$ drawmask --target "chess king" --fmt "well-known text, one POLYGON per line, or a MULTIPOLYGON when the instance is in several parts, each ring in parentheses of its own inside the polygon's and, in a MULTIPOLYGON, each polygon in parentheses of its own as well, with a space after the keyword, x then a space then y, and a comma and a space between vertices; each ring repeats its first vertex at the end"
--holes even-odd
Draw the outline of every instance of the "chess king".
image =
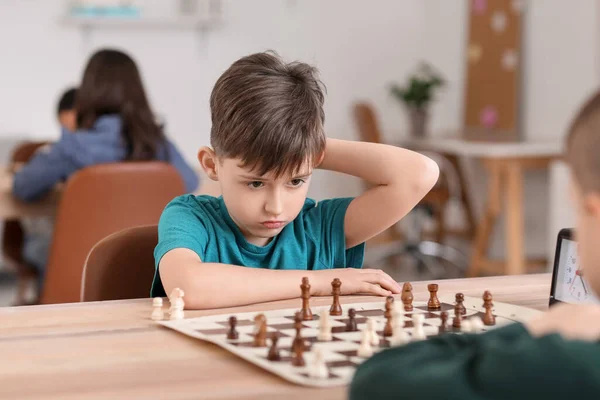
MULTIPOLYGON (((446 334, 427 340, 380 352, 365 362, 357 369, 350 387, 350 400, 375 399, 381 400, 402 398, 413 399, 458 399, 465 400, 488 399, 526 399, 563 400, 574 396, 579 399, 596 399, 600 397, 600 304, 559 304, 537 318, 524 324, 516 323, 481 334, 450 335, 446 334)), ((600 236, 600 92, 597 92, 581 109, 571 125, 566 142, 566 158, 572 170, 572 201, 577 211, 576 233, 578 237, 580 262, 585 271, 587 280, 594 292, 600 293, 600 247, 596 242, 600 236)), ((491 297, 487 293, 484 297, 484 305, 491 309, 491 297)), ((487 325, 494 321, 485 316, 483 322, 487 325)), ((457 316, 461 314, 458 306, 455 311, 457 316)))

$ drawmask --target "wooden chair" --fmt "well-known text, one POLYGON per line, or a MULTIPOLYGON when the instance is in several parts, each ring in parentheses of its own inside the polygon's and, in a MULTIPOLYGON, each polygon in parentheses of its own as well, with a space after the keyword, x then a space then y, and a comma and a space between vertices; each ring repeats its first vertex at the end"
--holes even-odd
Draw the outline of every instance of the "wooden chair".
MULTIPOLYGON (((11 219, 3 221, 2 251, 3 257, 7 263, 15 269, 17 280, 17 290, 14 305, 36 304, 39 299, 39 288, 37 283, 39 274, 36 268, 26 262, 23 257, 23 249, 25 237, 21 221, 17 219, 11 219), (32 284, 36 288, 34 298, 31 302, 26 300, 27 289, 32 284)), ((39 148, 49 144, 49 142, 24 142, 17 145, 11 155, 9 168, 13 169, 16 164, 28 162, 39 148)))
POLYGON ((153 252, 158 240, 158 225, 149 225, 126 229, 110 235, 100 241, 93 247, 88 256, 84 266, 82 282, 81 301, 101 301, 149 297, 155 269, 153 252))
MULTIPOLYGON (((436 223, 436 230, 433 241, 426 241, 421 237, 417 238, 412 242, 399 247, 399 253, 409 253, 422 264, 431 264, 423 255, 446 259, 462 269, 466 267, 466 262, 463 267, 463 256, 456 250, 442 244, 446 236, 445 215, 444 211, 450 198, 450 193, 446 175, 442 169, 438 182, 434 187, 415 208, 415 211, 423 213, 431 213, 436 223)), ((384 142, 373 108, 367 103, 357 103, 354 107, 354 115, 361 141, 379 143, 384 142)), ((411 231, 423 232, 422 225, 423 220, 419 219, 411 231)), ((428 269, 442 271, 441 269, 430 265, 428 269)), ((386 234, 391 237, 398 236, 394 234, 386 234)), ((364 183, 367 189, 368 183, 364 183)))
POLYGON ((43 304, 75 302, 80 300, 82 279, 84 264, 88 254, 95 244, 110 234, 135 226, 157 224, 160 216, 166 205, 175 197, 185 193, 184 183, 176 169, 167 163, 159 162, 126 162, 99 165, 86 168, 73 175, 66 183, 56 218, 55 228, 41 300, 43 304))

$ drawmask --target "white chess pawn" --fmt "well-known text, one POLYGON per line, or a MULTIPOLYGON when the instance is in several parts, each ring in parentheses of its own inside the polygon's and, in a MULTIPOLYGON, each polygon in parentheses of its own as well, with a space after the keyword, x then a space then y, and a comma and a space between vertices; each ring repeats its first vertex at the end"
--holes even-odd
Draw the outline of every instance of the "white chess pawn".
POLYGON ((484 325, 482 319, 479 317, 475 316, 470 319, 471 327, 471 332, 477 333, 482 331, 484 329, 484 325))
POLYGON ((358 357, 367 358, 371 357, 373 355, 373 351, 372 347, 370 343, 370 333, 367 327, 364 327, 362 333, 362 338, 360 346, 357 351, 357 353, 358 357))
POLYGON ((314 358, 308 371, 309 376, 313 378, 324 379, 329 378, 329 372, 324 359, 323 351, 320 347, 313 348, 314 358))
POLYGON ((390 345, 393 347, 402 345, 406 344, 410 341, 410 337, 408 333, 404 330, 402 325, 398 326, 398 325, 393 328, 395 329, 394 330, 393 334, 389 339, 390 345))
POLYGON ((466 319, 462 321, 461 320, 461 325, 460 329, 462 332, 466 332, 468 333, 472 332, 472 324, 470 320, 466 319))
POLYGON ((424 319, 424 315, 422 314, 415 313, 412 318, 413 324, 413 334, 412 336, 413 340, 422 340, 426 339, 426 335, 423 328, 424 319))
POLYGON ((157 298, 153 298, 153 310, 151 315, 151 319, 155 321, 158 321, 163 319, 164 317, 164 313, 162 308, 163 306, 163 299, 160 297, 155 297, 157 298))
POLYGON ((320 314, 319 322, 320 320, 319 328, 319 332, 317 337, 318 341, 322 341, 324 342, 331 341, 332 339, 331 324, 329 320, 329 316, 327 310, 323 309, 320 314))
POLYGON ((185 304, 183 299, 184 295, 183 289, 175 288, 171 293, 170 300, 171 304, 170 311, 170 320, 177 320, 184 319, 184 312, 185 304))
POLYGON ((367 324, 367 329, 369 333, 370 337, 370 343, 371 345, 376 347, 380 345, 380 340, 375 327, 375 322, 372 318, 368 318, 366 322, 367 324))

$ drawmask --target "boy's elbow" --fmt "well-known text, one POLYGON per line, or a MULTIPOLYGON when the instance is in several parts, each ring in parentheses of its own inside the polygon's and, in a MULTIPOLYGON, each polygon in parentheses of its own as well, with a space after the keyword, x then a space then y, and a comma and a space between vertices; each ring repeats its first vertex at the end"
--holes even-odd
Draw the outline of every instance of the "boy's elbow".
POLYGON ((433 188, 437 182, 439 178, 440 172, 438 164, 433 160, 425 156, 422 156, 421 165, 419 169, 420 173, 416 174, 417 182, 415 183, 417 192, 424 194, 423 196, 429 192, 433 188))

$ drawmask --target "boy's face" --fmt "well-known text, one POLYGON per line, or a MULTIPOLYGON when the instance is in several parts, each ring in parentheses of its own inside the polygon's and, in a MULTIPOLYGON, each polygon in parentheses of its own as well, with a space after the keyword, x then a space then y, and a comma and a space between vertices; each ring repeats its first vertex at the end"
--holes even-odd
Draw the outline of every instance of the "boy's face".
POLYGON ((294 220, 303 207, 307 194, 313 168, 306 164, 296 173, 292 176, 282 176, 275 179, 271 173, 259 176, 249 168, 241 166, 241 160, 237 159, 226 158, 218 160, 215 164, 217 179, 220 185, 224 202, 231 217, 237 225, 249 243, 259 246, 264 246, 288 224, 294 220))
POLYGON ((67 129, 73 133, 76 129, 76 111, 74 110, 62 110, 58 115, 58 119, 61 126, 67 129))
POLYGON ((595 294, 600 295, 600 247, 597 240, 600 236, 600 194, 596 193, 585 194, 581 191, 580 186, 573 177, 571 186, 572 196, 576 205, 577 213, 576 233, 578 245, 578 252, 580 260, 580 264, 584 269, 584 275, 586 280, 593 288, 595 294))

